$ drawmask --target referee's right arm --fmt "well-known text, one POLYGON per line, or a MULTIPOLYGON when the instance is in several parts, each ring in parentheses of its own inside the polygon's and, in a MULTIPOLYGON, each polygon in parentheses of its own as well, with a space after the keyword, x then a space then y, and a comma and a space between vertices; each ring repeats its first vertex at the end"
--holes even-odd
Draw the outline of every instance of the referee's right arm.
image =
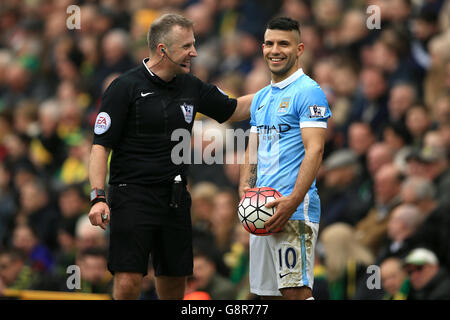
MULTIPOLYGON (((104 190, 105 183, 107 171, 107 163, 110 152, 110 148, 107 148, 101 145, 95 144, 92 147, 90 156, 89 165, 89 178, 91 186, 91 189, 95 188, 104 190)), ((91 224, 95 226, 99 226, 106 231, 106 226, 109 222, 110 218, 110 211, 107 203, 103 202, 98 202, 93 205, 89 213, 89 217, 91 224), (103 214, 107 214, 108 218, 103 221, 102 216, 103 214)))

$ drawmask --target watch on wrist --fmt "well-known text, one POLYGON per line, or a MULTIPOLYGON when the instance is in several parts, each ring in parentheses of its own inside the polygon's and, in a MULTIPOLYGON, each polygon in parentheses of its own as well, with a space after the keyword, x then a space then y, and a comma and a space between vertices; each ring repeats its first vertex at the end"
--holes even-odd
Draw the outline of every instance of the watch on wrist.
POLYGON ((105 195, 105 191, 102 189, 96 188, 92 188, 90 194, 90 201, 92 202, 97 200, 98 199, 105 199, 106 193, 105 195))

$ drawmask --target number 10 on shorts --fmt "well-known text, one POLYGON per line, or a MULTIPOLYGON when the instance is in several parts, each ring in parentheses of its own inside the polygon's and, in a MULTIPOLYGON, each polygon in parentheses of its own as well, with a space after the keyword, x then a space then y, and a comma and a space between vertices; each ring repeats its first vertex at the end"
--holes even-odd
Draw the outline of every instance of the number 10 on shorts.
POLYGON ((278 258, 280 274, 280 279, 287 275, 288 274, 290 274, 295 267, 297 263, 297 253, 294 247, 282 247, 278 249, 278 258))

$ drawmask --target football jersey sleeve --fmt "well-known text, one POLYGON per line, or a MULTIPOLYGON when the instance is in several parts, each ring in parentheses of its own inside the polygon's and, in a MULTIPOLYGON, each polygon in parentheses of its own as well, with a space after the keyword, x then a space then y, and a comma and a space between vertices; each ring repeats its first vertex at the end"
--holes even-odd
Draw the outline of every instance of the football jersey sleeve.
POLYGON ((259 95, 260 94, 256 93, 252 101, 250 109, 250 125, 253 127, 257 126, 256 125, 256 121, 255 116, 256 106, 258 105, 260 98, 259 100, 259 95))
POLYGON ((114 147, 119 142, 123 128, 125 125, 130 102, 130 96, 128 88, 125 81, 121 80, 121 78, 116 78, 105 91, 102 98, 100 109, 94 124, 94 137, 93 144, 98 144, 107 147, 114 147))
POLYGON ((298 104, 296 105, 298 114, 300 121, 300 128, 310 127, 314 127, 327 128, 327 124, 328 118, 330 118, 332 114, 329 108, 327 100, 325 95, 321 88, 316 83, 312 85, 303 92, 302 98, 298 104))

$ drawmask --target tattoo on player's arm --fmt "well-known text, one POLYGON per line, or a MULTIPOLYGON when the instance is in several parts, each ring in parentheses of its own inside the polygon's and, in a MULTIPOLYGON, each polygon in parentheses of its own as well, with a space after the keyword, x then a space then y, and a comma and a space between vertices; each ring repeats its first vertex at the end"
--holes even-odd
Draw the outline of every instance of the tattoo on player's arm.
POLYGON ((252 164, 251 166, 250 164, 250 175, 247 180, 247 183, 250 188, 256 187, 255 186, 257 178, 257 166, 256 164, 252 164))

